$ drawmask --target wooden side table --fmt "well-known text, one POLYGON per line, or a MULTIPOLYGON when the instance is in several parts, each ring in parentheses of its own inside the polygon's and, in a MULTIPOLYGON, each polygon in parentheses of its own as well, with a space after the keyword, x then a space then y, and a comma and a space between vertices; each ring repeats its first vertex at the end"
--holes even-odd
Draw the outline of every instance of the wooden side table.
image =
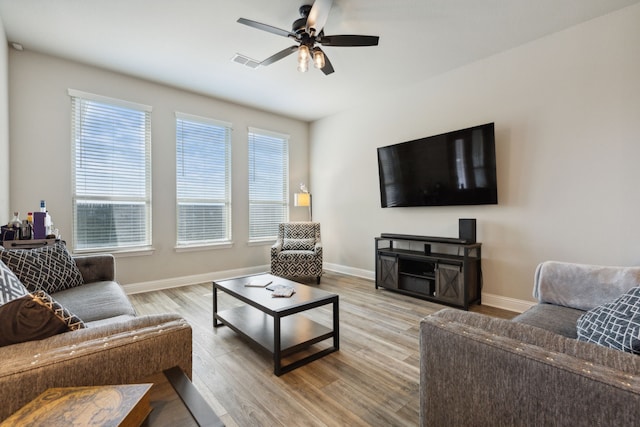
POLYGON ((29 425, 34 427, 49 426, 52 422, 57 425, 72 418, 74 422, 87 426, 98 427, 116 422, 121 426, 184 427, 224 427, 224 425, 203 398, 189 379, 178 366, 145 378, 137 384, 123 385, 50 388, 4 421, 0 422, 0 426, 29 425), (113 402, 127 403, 122 405, 113 402))

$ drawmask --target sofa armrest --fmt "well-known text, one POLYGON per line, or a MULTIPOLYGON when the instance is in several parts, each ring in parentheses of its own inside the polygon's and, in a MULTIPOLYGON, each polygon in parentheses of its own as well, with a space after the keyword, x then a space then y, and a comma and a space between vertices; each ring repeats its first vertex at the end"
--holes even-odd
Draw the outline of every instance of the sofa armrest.
POLYGON ((612 301, 633 287, 640 285, 640 267, 619 267, 601 266, 547 261, 538 265, 535 274, 533 296, 540 302, 560 305, 586 311, 603 304, 612 301))
POLYGON ((113 255, 109 254, 98 254, 94 255, 87 255, 75 256, 73 257, 81 273, 85 283, 91 283, 101 281, 115 281, 115 259, 113 255))
POLYGON ((178 315, 149 315, 98 327, 64 333, 44 340, 17 344, 0 348, 0 402, 0 420, 4 419, 49 388, 57 387, 84 386, 131 383, 177 365, 191 377, 192 367, 192 331, 190 325, 178 315))
POLYGON ((420 326, 420 426, 446 426, 467 425, 471 419, 476 426, 537 426, 541 425, 574 426, 580 420, 588 420, 589 425, 623 425, 636 423, 640 415, 640 363, 635 355, 569 339, 532 326, 462 311, 444 310, 422 320, 420 326))

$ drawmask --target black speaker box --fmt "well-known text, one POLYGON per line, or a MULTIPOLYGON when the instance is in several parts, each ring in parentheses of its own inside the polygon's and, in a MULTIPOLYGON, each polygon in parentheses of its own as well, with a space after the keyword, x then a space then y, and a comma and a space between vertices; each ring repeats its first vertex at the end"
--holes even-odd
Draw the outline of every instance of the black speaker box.
POLYGON ((476 219, 462 219, 462 217, 459 221, 459 239, 463 240, 467 243, 476 243, 476 219))

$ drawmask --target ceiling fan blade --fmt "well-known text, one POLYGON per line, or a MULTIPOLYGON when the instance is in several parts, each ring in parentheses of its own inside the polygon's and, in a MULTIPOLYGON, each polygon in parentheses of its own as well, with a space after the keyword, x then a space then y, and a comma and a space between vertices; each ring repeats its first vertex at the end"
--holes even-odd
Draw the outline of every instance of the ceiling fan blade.
POLYGON ((308 16, 307 20, 306 29, 309 34, 319 34, 325 26, 330 10, 332 6, 333 0, 315 0, 311 9, 308 16), (316 31, 311 32, 312 29, 316 31))
POLYGON ((255 21, 250 20, 243 18, 238 18, 237 22, 254 28, 269 32, 273 34, 279 35, 285 37, 291 37, 295 38, 295 34, 285 30, 265 24, 255 21))
POLYGON ((261 62, 260 65, 265 66, 269 65, 275 62, 288 56, 298 50, 298 46, 294 45, 287 48, 275 54, 261 62))
POLYGON ((319 37, 318 42, 325 46, 339 46, 346 47, 369 46, 377 46, 379 41, 379 36, 353 35, 333 35, 331 36, 323 36, 319 37))
POLYGON ((335 71, 328 57, 325 52, 323 52, 325 64, 323 68, 321 68, 321 71, 326 75, 328 75, 334 72, 335 71))

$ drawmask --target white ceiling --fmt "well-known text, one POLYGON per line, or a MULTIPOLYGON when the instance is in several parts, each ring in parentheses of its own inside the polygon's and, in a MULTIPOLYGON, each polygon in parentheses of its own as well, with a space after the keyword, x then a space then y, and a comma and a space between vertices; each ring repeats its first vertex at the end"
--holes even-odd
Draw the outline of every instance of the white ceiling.
POLYGON ((311 4, 312 0, 0 0, 0 15, 9 41, 22 44, 26 50, 46 53, 308 121, 315 120, 374 99, 377 94, 421 81, 464 65, 635 3, 639 0, 335 0, 325 27, 325 34, 359 34, 380 36, 379 47, 324 47, 336 71, 328 77, 313 67, 305 74, 297 72, 295 54, 269 66, 252 69, 231 61, 234 54, 239 53, 260 61, 293 44, 291 40, 236 23, 237 18, 242 17, 289 30, 301 4, 311 4))

